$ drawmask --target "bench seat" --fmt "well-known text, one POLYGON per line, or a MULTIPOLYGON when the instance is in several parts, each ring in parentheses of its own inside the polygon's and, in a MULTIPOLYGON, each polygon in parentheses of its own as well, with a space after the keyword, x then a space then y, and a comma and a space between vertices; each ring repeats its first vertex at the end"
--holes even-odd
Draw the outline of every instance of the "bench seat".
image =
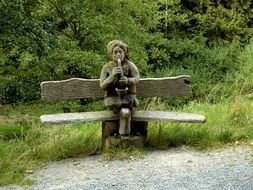
MULTIPOLYGON (((42 115, 40 118, 42 124, 59 124, 74 123, 78 122, 99 121, 114 121, 119 119, 119 116, 111 111, 98 111, 94 112, 90 112, 68 113, 62 113, 58 114, 42 115)), ((173 122, 194 123, 201 123, 205 122, 205 117, 202 115, 190 113, 159 111, 140 111, 142 110, 134 112, 132 119, 134 121, 166 121, 173 122)))

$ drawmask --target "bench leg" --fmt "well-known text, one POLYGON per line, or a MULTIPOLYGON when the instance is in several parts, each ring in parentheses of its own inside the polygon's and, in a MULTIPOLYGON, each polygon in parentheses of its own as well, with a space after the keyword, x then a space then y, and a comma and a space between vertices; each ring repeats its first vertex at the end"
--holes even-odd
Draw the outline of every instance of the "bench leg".
POLYGON ((109 145, 106 145, 106 143, 108 144, 107 139, 111 136, 116 136, 118 133, 118 121, 114 121, 110 122, 102 122, 102 150, 106 150, 104 149, 109 145))
POLYGON ((136 121, 132 121, 131 124, 131 135, 134 136, 142 136, 144 145, 147 143, 148 137, 148 122, 136 121))
POLYGON ((126 139, 121 139, 119 133, 119 121, 114 121, 112 122, 102 122, 102 150, 105 150, 109 148, 118 147, 142 147, 147 143, 148 137, 148 122, 142 122, 132 121, 131 124, 131 133, 130 138, 126 139))

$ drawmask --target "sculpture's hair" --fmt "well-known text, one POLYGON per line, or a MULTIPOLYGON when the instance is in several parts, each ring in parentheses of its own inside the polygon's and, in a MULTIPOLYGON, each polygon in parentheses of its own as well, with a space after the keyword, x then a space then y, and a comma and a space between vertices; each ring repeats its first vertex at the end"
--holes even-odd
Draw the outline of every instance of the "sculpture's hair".
POLYGON ((123 50, 125 54, 125 58, 129 60, 128 53, 128 45, 123 42, 119 40, 114 40, 110 42, 109 42, 107 46, 107 51, 109 55, 112 55, 114 47, 118 46, 123 49, 123 50))

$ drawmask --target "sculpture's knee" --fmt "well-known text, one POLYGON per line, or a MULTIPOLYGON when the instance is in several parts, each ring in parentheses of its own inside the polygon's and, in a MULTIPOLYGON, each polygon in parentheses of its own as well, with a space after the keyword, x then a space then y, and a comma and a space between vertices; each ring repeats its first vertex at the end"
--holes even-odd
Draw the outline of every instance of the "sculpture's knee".
POLYGON ((123 108, 121 109, 119 114, 121 118, 129 118, 131 113, 131 112, 129 108, 123 108))

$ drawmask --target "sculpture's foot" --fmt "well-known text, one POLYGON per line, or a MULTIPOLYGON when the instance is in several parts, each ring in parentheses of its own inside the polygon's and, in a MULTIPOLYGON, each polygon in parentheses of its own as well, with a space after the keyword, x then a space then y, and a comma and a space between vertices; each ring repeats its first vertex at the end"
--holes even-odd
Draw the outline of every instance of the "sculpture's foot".
POLYGON ((142 148, 144 146, 145 138, 146 137, 140 136, 111 136, 106 139, 105 148, 105 150, 111 148, 115 148, 119 147, 124 148, 132 147, 137 148, 142 148))
POLYGON ((123 134, 125 135, 120 135, 120 138, 123 140, 128 140, 130 138, 130 134, 123 134))
POLYGON ((103 132, 102 130, 103 138, 103 150, 109 149, 112 148, 121 147, 125 148, 126 147, 142 147, 146 144, 148 143, 147 136, 148 138, 147 134, 148 122, 137 122, 135 121, 131 123, 131 133, 129 136, 125 137, 119 134, 117 126, 118 126, 118 122, 107 122, 103 123, 103 132))

